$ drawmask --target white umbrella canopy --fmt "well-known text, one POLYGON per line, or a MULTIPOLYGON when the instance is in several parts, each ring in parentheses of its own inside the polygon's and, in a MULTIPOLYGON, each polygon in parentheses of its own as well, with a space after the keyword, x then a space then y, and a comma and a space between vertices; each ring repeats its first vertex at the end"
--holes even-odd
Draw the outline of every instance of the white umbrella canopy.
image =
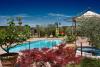
POLYGON ((90 11, 87 11, 87 12, 80 16, 81 17, 94 17, 92 16, 100 17, 100 14, 90 11))
POLYGON ((86 12, 82 15, 75 18, 76 22, 81 21, 84 19, 91 18, 91 17, 95 17, 100 18, 100 14, 96 13, 92 11, 88 11, 86 12))

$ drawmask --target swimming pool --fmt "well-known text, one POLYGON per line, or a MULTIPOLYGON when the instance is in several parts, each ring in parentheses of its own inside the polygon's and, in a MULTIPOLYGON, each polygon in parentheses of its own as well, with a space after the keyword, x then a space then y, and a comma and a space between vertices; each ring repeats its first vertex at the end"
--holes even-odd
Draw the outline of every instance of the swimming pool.
POLYGON ((51 48, 56 45, 58 45, 63 42, 60 40, 40 40, 36 41, 31 41, 29 46, 29 42, 18 45, 14 47, 10 48, 9 52, 17 52, 28 49, 31 48, 29 49, 38 48, 51 48))
MULTIPOLYGON (((82 51, 84 52, 91 53, 97 56, 100 56, 100 49, 93 47, 82 47, 82 51)), ((81 51, 81 48, 76 48, 80 51, 81 51)))

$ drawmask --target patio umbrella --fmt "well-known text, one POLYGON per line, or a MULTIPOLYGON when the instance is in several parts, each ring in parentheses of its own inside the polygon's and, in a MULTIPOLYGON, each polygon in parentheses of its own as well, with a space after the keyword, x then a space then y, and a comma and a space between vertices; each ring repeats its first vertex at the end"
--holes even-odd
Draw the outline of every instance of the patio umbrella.
POLYGON ((92 11, 88 11, 84 13, 80 16, 76 17, 75 21, 76 19, 76 22, 83 21, 81 20, 85 19, 93 17, 97 17, 100 18, 100 14, 97 13, 92 11))

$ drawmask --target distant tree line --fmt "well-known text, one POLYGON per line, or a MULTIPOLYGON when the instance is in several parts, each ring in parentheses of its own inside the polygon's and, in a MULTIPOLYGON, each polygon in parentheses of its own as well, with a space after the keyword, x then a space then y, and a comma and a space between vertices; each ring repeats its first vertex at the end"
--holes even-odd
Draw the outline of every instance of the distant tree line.
MULTIPOLYGON (((35 27, 31 27, 28 25, 23 25, 22 19, 23 21, 22 17, 18 17, 14 18, 11 17, 7 19, 7 23, 9 26, 9 24, 16 27, 16 29, 20 36, 24 35, 25 36, 29 38, 31 36, 43 37, 47 36, 48 38, 50 35, 54 35, 52 36, 56 37, 56 28, 59 28, 59 36, 62 36, 61 32, 65 34, 63 36, 66 34, 71 34, 72 33, 72 29, 71 26, 59 26, 62 24, 57 22, 51 24, 43 25, 36 25, 35 27), (15 21, 16 21, 16 22, 15 23, 15 21)), ((0 30, 7 30, 8 26, 0 26, 0 30)))
MULTIPOLYGON (((56 37, 56 28, 58 28, 58 26, 54 23, 50 24, 48 24, 44 26, 45 25, 37 25, 31 29, 33 35, 37 34, 39 36, 37 37, 42 37, 46 36, 49 37, 50 35, 54 35, 52 36, 56 37)), ((71 26, 60 26, 59 29, 59 35, 60 37, 62 32, 65 34, 63 35, 67 34, 71 34, 71 30, 72 30, 71 26)))

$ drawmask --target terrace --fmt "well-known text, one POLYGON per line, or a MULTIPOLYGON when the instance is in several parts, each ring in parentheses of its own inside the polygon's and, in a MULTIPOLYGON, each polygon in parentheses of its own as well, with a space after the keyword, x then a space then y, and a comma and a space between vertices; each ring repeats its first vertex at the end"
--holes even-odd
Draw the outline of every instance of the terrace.
MULTIPOLYGON (((100 15, 98 14, 96 14, 90 11, 88 11, 81 16, 77 18, 75 17, 76 20, 75 19, 74 25, 76 25, 78 26, 71 26, 70 29, 72 30, 68 30, 67 28, 67 34, 64 27, 63 31, 57 22, 56 25, 51 24, 49 27, 43 28, 46 31, 46 35, 42 29, 42 33, 40 28, 42 28, 43 27, 36 26, 37 30, 32 35, 32 31, 29 29, 31 29, 29 25, 26 25, 22 27, 20 23, 19 26, 16 26, 13 20, 13 18, 10 18, 8 22, 9 22, 9 26, 7 26, 7 30, 5 29, 0 30, 0 46, 1 46, 0 50, 0 54, 6 53, 7 51, 7 54, 10 54, 10 52, 15 52, 19 53, 18 58, 16 56, 16 59, 12 61, 16 61, 13 65, 11 62, 8 62, 8 64, 5 63, 6 61, 1 63, 6 66, 3 67, 5 67, 8 65, 10 67, 15 67, 13 66, 19 67, 62 67, 79 65, 79 67, 82 63, 81 62, 82 60, 84 64, 84 59, 87 60, 87 59, 93 61, 97 62, 99 65, 100 53, 100 47, 98 44, 99 40, 100 40, 99 36, 100 36, 98 33, 100 33, 98 28, 100 24, 98 18, 100 15), (93 47, 97 48, 95 49, 96 53, 88 52, 84 51, 84 47, 93 47), (77 25, 75 21, 81 22, 80 25, 77 25), (92 36, 95 34, 97 36, 92 36), (90 15, 89 16, 89 17, 86 16, 90 15), (91 14, 92 16, 92 17, 90 16, 91 14), (88 23, 87 24, 87 25, 84 24, 88 23), (91 24, 90 26, 88 25, 91 24), (62 32, 64 33, 59 33, 62 32), (38 35, 33 35, 36 34, 38 35), (88 17, 88 21, 87 19, 88 17), (94 28, 95 26, 95 30, 94 28), (11 64, 12 66, 10 66, 11 64), (92 24, 93 23, 95 24, 92 24), (92 59, 94 60, 91 60, 92 59), (17 59, 17 61, 16 60, 17 59)), ((11 60, 10 58, 11 56, 13 59, 12 55, 7 57, 5 55, 1 55, 1 60, 7 59, 5 60, 11 60)), ((20 19, 20 16, 19 18, 16 19, 20 19)), ((1 65, 0 67, 2 67, 1 65)), ((94 65, 95 67, 95 64, 94 65)))

